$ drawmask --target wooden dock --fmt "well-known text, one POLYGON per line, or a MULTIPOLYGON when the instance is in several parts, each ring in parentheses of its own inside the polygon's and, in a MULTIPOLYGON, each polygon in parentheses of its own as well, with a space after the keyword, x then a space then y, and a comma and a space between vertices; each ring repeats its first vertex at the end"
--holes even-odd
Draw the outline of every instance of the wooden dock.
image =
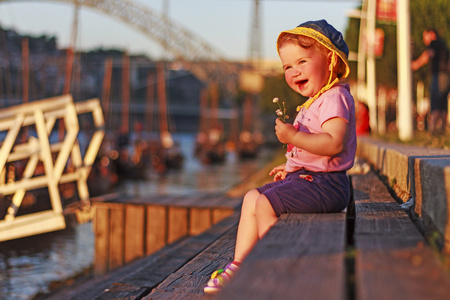
POLYGON ((233 257, 239 213, 234 213, 201 234, 183 238, 162 248, 153 254, 138 259, 111 272, 54 294, 46 299, 256 299, 355 299, 359 300, 374 299, 398 299, 437 300, 446 299, 450 293, 450 275, 440 260, 437 253, 431 248, 402 208, 394 199, 378 176, 372 171, 366 174, 352 176, 354 188, 354 205, 350 205, 345 212, 330 214, 284 214, 251 252, 231 281, 216 296, 205 295, 203 289, 213 271, 226 265, 233 257))
POLYGON ((95 262, 94 267, 96 275, 103 274, 143 256, 151 254, 167 245, 175 242, 184 237, 198 235, 210 228, 215 224, 230 216, 238 210, 242 201, 241 197, 229 197, 223 194, 198 194, 200 195, 166 196, 155 196, 144 198, 134 198, 130 199, 118 198, 113 200, 94 202, 95 214, 94 223, 95 245, 95 262))

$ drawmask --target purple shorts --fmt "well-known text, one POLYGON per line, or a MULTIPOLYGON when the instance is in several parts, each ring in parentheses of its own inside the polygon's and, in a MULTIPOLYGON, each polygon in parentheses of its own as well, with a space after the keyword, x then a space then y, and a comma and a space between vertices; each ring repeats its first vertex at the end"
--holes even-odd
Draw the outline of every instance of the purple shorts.
POLYGON ((346 208, 350 199, 350 183, 345 171, 335 172, 313 172, 302 169, 288 174, 284 180, 269 183, 257 189, 260 194, 264 194, 268 199, 272 206, 277 216, 279 216, 284 213, 316 213, 339 212, 346 208))

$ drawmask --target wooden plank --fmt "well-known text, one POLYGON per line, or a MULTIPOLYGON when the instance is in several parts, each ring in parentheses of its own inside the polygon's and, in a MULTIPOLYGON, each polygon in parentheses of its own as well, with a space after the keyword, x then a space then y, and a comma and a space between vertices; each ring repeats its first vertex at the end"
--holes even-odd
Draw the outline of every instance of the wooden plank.
MULTIPOLYGON (((59 291, 52 296, 49 300, 70 299, 95 299, 106 290, 110 290, 118 285, 135 287, 150 288, 155 288, 171 274, 178 270, 189 262, 200 253, 205 253, 204 250, 231 230, 234 230, 233 236, 231 240, 235 241, 236 227, 239 217, 238 213, 214 226, 201 235, 190 237, 169 245, 151 255, 140 258, 135 261, 121 267, 103 276, 99 276, 91 280, 59 291)), ((219 248, 209 252, 212 258, 218 256, 219 249, 225 249, 219 246, 219 248)), ((183 297, 176 297, 170 299, 186 299, 183 297)), ((222 263, 222 264, 231 257, 228 255, 222 263)), ((131 299, 141 299, 140 297, 130 298, 131 299)), ((111 296, 109 299, 118 299, 111 296)))
POLYGON ((105 207, 101 206, 96 206, 96 211, 94 221, 95 247, 95 253, 94 274, 97 276, 106 272, 109 270, 109 213, 109 209, 105 207))
POLYGON ((165 246, 167 242, 167 220, 168 216, 167 207, 162 206, 151 205, 153 206, 147 206, 146 231, 146 253, 147 255, 151 254, 165 246))
POLYGON ((212 210, 212 220, 213 224, 215 224, 225 219, 230 216, 234 213, 234 211, 230 209, 220 208, 215 208, 213 209, 212 210))
POLYGON ((168 207, 168 234, 167 243, 171 243, 177 240, 182 237, 186 236, 188 232, 188 209, 181 207, 168 207))
MULTIPOLYGON (((150 197, 139 199, 128 199, 121 197, 116 197, 107 202, 96 202, 94 206, 109 209, 111 215, 108 234, 109 234, 107 247, 108 255, 101 255, 108 258, 107 267, 100 263, 97 272, 110 270, 139 257, 153 253, 166 245, 175 241, 187 235, 197 235, 233 214, 235 210, 227 206, 219 207, 216 202, 222 202, 230 197, 219 195, 200 194, 188 196, 175 196, 171 195, 150 197), (209 201, 218 207, 211 212, 205 201, 209 201), (140 206, 142 210, 136 209, 140 206)), ((233 203, 238 203, 235 199, 233 203)))
POLYGON ((124 261, 124 223, 125 205, 122 205, 122 207, 116 208, 110 210, 110 231, 109 240, 110 238, 109 247, 109 269, 111 270, 118 267, 123 265, 124 261))
MULTIPOLYGON (((152 292, 151 295, 143 298, 141 299, 146 300, 151 300, 155 299, 162 300, 168 300, 179 299, 188 300, 205 299, 205 295, 199 294, 194 294, 183 292, 178 292, 174 291, 170 292, 163 291, 157 290, 159 291, 152 292)), ((192 278, 188 280, 192 281, 192 278)))
MULTIPOLYGON (((194 299, 204 296, 203 288, 213 272, 218 269, 226 266, 232 259, 234 255, 235 242, 236 238, 237 224, 228 230, 228 231, 193 259, 183 266, 176 272, 172 274, 153 290, 148 296, 142 299, 186 299, 194 299)), ((235 222, 237 222, 237 214, 233 217, 235 222)))
POLYGON ((127 205, 125 213, 125 235, 124 254, 124 258, 125 264, 139 257, 144 256, 145 251, 145 207, 140 205, 127 205))
POLYGON ((255 247, 242 264, 239 271, 217 296, 217 299, 300 299, 330 299, 342 300, 347 298, 345 263, 345 229, 346 225, 345 213, 328 213, 326 214, 294 214, 281 216, 279 220, 255 247))
POLYGON ((354 240, 357 249, 355 262, 356 284, 356 296, 358 300, 375 299, 446 299, 450 293, 450 275, 446 273, 436 255, 426 243, 424 239, 408 216, 394 200, 385 186, 374 173, 371 172, 365 175, 353 175, 353 180, 355 195, 355 207, 356 211, 354 240))
POLYGON ((143 287, 124 284, 119 284, 115 283, 109 288, 105 290, 99 295, 94 298, 99 300, 106 299, 140 299, 144 296, 149 293, 149 288, 143 287))
POLYGON ((184 196, 176 195, 151 195, 143 197, 124 200, 120 200, 120 201, 128 203, 139 204, 145 204, 152 205, 150 204, 159 205, 168 205, 171 203, 175 203, 177 202, 179 198, 183 197, 184 196))
POLYGON ((204 199, 208 199, 208 195, 202 194, 199 194, 195 195, 187 195, 175 198, 171 203, 170 201, 170 205, 186 207, 196 207, 200 205, 198 204, 204 202, 204 199))
POLYGON ((190 216, 189 233, 191 235, 195 235, 199 234, 203 232, 212 226, 212 219, 211 210, 208 208, 196 208, 194 207, 189 209, 190 216))

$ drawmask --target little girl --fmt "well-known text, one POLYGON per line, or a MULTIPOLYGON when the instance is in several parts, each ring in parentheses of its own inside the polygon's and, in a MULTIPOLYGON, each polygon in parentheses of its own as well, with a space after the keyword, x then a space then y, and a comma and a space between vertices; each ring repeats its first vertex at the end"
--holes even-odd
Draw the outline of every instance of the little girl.
POLYGON ((281 143, 288 144, 285 164, 275 167, 269 174, 274 177, 274 182, 250 191, 244 196, 237 236, 234 260, 225 269, 214 272, 204 290, 207 294, 216 292, 227 282, 256 243, 269 229, 282 213, 321 213, 342 211, 348 204, 350 197, 350 184, 345 172, 353 166, 356 148, 355 113, 354 100, 350 93, 348 84, 341 84, 340 80, 346 78, 350 71, 348 63, 348 48, 340 32, 323 20, 306 22, 291 30, 284 31, 278 36, 277 49, 282 62, 286 81, 293 90, 309 98, 300 108, 292 126, 277 118, 275 128, 277 137, 281 143))

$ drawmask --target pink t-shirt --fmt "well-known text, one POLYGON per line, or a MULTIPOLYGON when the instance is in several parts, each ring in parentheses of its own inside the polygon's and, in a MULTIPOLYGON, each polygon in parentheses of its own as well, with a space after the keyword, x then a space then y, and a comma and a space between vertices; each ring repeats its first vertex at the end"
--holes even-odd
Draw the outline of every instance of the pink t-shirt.
POLYGON ((356 150, 357 143, 355 125, 355 109, 354 100, 350 92, 349 84, 339 84, 324 93, 316 100, 311 105, 308 109, 304 108, 297 114, 293 124, 300 132, 315 133, 323 133, 322 124, 328 120, 337 117, 345 119, 349 125, 349 129, 346 133, 344 150, 336 156, 326 156, 314 154, 296 147, 289 147, 286 156, 287 159, 285 171, 292 172, 303 168, 311 171, 320 172, 327 172, 348 170, 353 166, 356 150))

